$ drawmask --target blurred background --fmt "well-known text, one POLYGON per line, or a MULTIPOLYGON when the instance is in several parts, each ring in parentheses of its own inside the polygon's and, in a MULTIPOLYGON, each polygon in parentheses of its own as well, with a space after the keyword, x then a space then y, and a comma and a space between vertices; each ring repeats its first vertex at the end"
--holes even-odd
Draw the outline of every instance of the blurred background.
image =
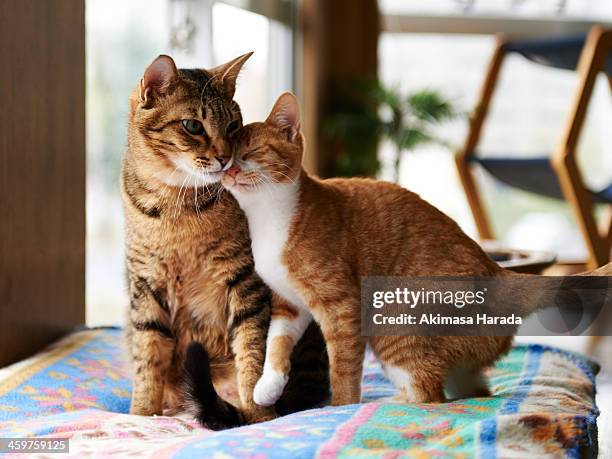
MULTIPOLYGON (((87 256, 86 285, 88 325, 122 323, 127 300, 124 281, 122 212, 118 186, 120 159, 126 143, 128 96, 149 63, 160 53, 173 55, 179 67, 210 67, 252 50, 256 51, 240 77, 236 98, 242 108, 245 122, 264 119, 279 93, 291 89, 301 98, 308 148, 306 164, 310 170, 324 176, 362 174, 393 180, 416 192, 455 219, 468 234, 477 238, 475 225, 457 176, 453 154, 463 143, 468 127, 468 113, 474 108, 495 44, 495 31, 519 37, 586 32, 593 23, 612 23, 612 3, 608 0, 378 0, 350 1, 226 0, 86 0, 87 256), (409 131, 401 148, 391 135, 358 140, 370 150, 348 148, 341 142, 353 133, 346 125, 353 100, 342 95, 354 85, 356 93, 393 108, 393 98, 407 97, 413 102, 409 109, 425 111, 415 122, 434 116, 423 128, 409 131)), ((576 73, 539 66, 515 54, 506 59, 479 145, 481 152, 515 152, 520 158, 551 150, 559 139, 577 85, 576 73)), ((587 253, 572 213, 566 203, 509 188, 478 170, 478 179, 496 237, 507 247, 551 251, 563 261, 585 260, 587 253)), ((588 185, 597 188, 612 182, 612 102, 606 77, 598 77, 579 147, 579 164, 588 185)), ((393 124, 384 106, 376 108, 371 117, 393 124)))

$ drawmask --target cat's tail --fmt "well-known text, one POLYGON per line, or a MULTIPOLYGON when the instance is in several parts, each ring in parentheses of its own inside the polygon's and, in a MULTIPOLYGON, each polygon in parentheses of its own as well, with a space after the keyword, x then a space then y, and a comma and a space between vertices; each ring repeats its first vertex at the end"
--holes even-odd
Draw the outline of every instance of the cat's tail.
POLYGON ((193 414, 202 426, 214 430, 221 430, 248 424, 240 410, 224 400, 217 394, 212 383, 209 356, 204 347, 198 342, 192 342, 187 349, 185 364, 185 406, 188 411, 193 414))
POLYGON ((578 275, 589 276, 612 276, 612 262, 601 267, 591 271, 585 272, 578 275))
MULTIPOLYGON (((502 303, 501 310, 506 306, 511 306, 515 311, 509 310, 505 312, 513 312, 524 318, 539 310, 562 305, 568 306, 577 302, 577 298, 572 291, 573 288, 584 289, 585 287, 580 278, 589 276, 594 277, 600 276, 605 277, 612 277, 612 262, 596 269, 569 276, 565 276, 558 282, 554 276, 550 277, 551 282, 550 286, 555 288, 541 290, 542 284, 539 280, 547 276, 535 274, 518 273, 506 271, 506 275, 523 281, 521 285, 511 284, 515 289, 512 295, 504 295, 512 299, 512 302, 502 303)), ((587 302, 592 300, 599 301, 602 297, 594 290, 595 294, 582 298, 587 302)), ((600 290, 605 287, 605 284, 595 284, 600 290)))

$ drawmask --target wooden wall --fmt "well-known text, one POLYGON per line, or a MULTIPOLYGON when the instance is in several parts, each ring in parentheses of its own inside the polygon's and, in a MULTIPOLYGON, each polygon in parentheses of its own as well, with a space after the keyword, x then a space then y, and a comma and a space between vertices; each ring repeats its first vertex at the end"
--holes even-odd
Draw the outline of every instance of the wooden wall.
POLYGON ((85 310, 85 45, 84 0, 0 0, 0 353, 0 366, 26 356, 80 324, 84 323, 85 310))
POLYGON ((323 124, 330 111, 330 105, 335 92, 344 85, 353 83, 355 79, 371 79, 377 77, 378 63, 378 42, 380 31, 380 18, 377 0, 302 0, 300 14, 301 62, 299 91, 302 102, 303 124, 307 145, 304 163, 307 169, 324 177, 332 174, 336 153, 323 134, 323 124))

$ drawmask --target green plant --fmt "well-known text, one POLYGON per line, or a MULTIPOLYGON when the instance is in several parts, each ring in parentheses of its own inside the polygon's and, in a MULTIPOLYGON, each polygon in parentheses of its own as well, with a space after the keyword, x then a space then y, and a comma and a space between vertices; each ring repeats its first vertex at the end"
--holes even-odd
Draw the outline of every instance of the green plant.
POLYGON ((373 176, 379 172, 378 148, 381 140, 388 139, 396 148, 395 168, 395 178, 397 182, 402 152, 428 142, 441 142, 432 132, 432 128, 437 124, 455 117, 456 113, 451 103, 435 90, 424 90, 404 95, 400 91, 398 87, 386 87, 378 81, 357 82, 347 91, 341 91, 334 104, 332 113, 325 121, 324 134, 337 143, 340 152, 335 161, 335 175, 344 176, 364 175, 373 176))

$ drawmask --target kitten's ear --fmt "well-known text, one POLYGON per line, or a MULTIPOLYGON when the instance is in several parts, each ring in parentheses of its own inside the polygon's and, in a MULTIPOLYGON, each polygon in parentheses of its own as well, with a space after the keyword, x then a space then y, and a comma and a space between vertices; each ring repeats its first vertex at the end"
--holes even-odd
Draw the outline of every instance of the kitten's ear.
POLYGON ((218 84, 222 87, 227 98, 230 100, 234 97, 236 86, 236 80, 244 64, 251 56, 254 52, 249 52, 234 59, 226 63, 225 63, 207 71, 212 74, 218 84))
POLYGON ((296 97, 291 92, 284 92, 277 100, 270 114, 265 122, 278 128, 287 135, 287 139, 293 142, 300 131, 300 120, 299 105, 296 97))
POLYGON ((157 95, 164 95, 178 78, 178 71, 172 58, 166 55, 160 55, 151 63, 145 71, 144 75, 141 80, 140 87, 140 99, 144 106, 150 106, 152 97, 153 98, 157 95))

